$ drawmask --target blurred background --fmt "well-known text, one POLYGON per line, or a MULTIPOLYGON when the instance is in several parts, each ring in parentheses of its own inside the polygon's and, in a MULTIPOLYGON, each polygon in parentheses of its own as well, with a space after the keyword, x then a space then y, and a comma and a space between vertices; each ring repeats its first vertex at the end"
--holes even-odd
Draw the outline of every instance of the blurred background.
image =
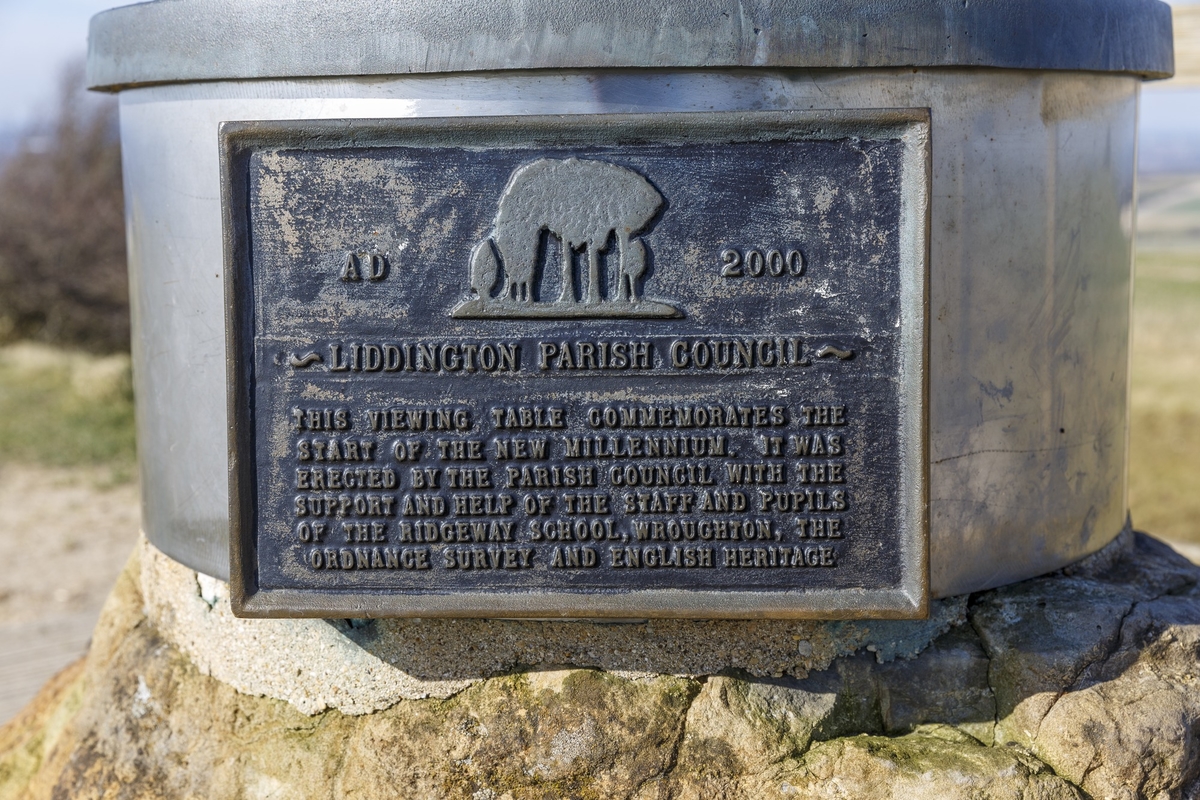
POLYGON ((46 679, 84 652, 100 608, 136 539, 139 522, 136 479, 122 193, 116 107, 113 99, 84 92, 83 66, 89 17, 115 3, 102 0, 0 0, 0 562, 6 565, 0 573, 0 724, 12 717, 46 679))
MULTIPOLYGON (((83 63, 89 17, 120 0, 0 0, 0 565, 0 724, 10 719, 48 677, 84 652, 101 604, 137 539, 138 513, 120 157, 115 101, 84 91, 83 63), (40 558, 26 557, 35 545, 40 558)), ((1135 526, 1166 540, 1200 562, 1200 2, 1174 4, 1178 75, 1173 80, 1145 85, 1141 113, 1129 493, 1135 526)))
POLYGON ((1139 148, 1139 191, 1135 269, 1129 480, 1130 506, 1135 527, 1167 540, 1195 561, 1200 561, 1200 3, 1173 3, 1176 44, 1176 78, 1144 85, 1140 115, 1139 148))

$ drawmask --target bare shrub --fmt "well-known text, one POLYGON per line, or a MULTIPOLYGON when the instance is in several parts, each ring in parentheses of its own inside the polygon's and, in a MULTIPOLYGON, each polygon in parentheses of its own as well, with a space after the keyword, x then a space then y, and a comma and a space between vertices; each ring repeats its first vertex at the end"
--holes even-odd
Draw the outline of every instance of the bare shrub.
POLYGON ((113 99, 86 94, 82 65, 76 62, 64 70, 57 109, 51 120, 28 131, 11 157, 0 168, 0 339, 30 339, 102 352, 127 349, 129 337, 129 309, 117 107, 113 99))

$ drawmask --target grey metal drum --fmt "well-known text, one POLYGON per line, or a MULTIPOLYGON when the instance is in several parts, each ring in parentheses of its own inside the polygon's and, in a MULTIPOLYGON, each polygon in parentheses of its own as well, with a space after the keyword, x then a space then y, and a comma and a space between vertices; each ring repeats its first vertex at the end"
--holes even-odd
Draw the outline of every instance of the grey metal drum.
POLYGON ((162 551, 203 573, 230 576, 230 508, 226 357, 231 339, 226 320, 219 129, 222 123, 734 112, 920 110, 929 117, 927 396, 929 591, 934 597, 977 591, 1051 571, 1100 549, 1128 525, 1126 482, 1128 367, 1139 82, 1172 74, 1170 10, 1157 0, 1065 0, 1061 2, 871 4, 778 0, 751 8, 724 0, 622 2, 418 2, 401 4, 360 0, 300 12, 290 4, 181 0, 118 8, 92 20, 88 75, 94 89, 119 92, 134 322, 133 341, 145 534, 162 551))
POLYGON ((418 76, 399 79, 221 82, 137 88, 121 92, 121 121, 135 321, 134 349, 145 532, 157 546, 188 565, 217 577, 229 574, 225 345, 217 127, 222 121, 781 109, 931 108, 933 146, 931 224, 929 377, 931 585, 934 596, 975 591, 1053 570, 1100 548, 1126 525, 1125 463, 1136 114, 1139 80, 1133 76, 979 70, 731 71, 591 72, 489 76, 418 76))

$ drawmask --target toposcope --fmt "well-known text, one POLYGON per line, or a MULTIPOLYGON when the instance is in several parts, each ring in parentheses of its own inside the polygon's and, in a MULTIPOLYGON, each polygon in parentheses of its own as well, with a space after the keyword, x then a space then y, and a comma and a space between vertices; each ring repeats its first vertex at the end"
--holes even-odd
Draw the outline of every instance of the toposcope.
POLYGON ((88 74, 93 88, 119 93, 134 306, 134 353, 145 533, 158 548, 196 570, 230 580, 235 611, 246 616, 744 617, 923 617, 930 598, 976 591, 1054 570, 1101 548, 1129 524, 1125 494, 1129 316, 1137 102, 1140 82, 1172 74, 1170 9, 1158 0, 885 4, 657 0, 644 3, 468 2, 396 4, 357 0, 319 8, 181 0, 116 8, 92 20, 88 74))

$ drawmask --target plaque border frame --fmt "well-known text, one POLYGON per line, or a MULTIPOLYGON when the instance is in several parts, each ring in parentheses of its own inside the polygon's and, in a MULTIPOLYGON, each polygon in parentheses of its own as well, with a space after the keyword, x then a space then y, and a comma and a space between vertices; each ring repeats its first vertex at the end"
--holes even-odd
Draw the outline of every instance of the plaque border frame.
POLYGON ((236 616, 252 618, 489 618, 634 620, 652 618, 717 619, 924 619, 929 609, 928 399, 930 198, 932 181, 931 111, 927 108, 749 111, 236 121, 220 123, 218 131, 223 233, 227 388, 231 607, 236 616), (900 296, 901 320, 899 351, 899 505, 901 578, 895 587, 879 589, 716 590, 710 589, 515 590, 399 592, 275 589, 259 587, 256 566, 257 463, 253 455, 253 361, 240 356, 254 342, 253 291, 250 257, 249 158, 259 148, 345 149, 424 144, 439 146, 493 142, 534 147, 604 144, 620 138, 660 142, 710 140, 715 135, 738 135, 739 141, 822 140, 855 136, 899 138, 903 143, 900 197, 900 296))

